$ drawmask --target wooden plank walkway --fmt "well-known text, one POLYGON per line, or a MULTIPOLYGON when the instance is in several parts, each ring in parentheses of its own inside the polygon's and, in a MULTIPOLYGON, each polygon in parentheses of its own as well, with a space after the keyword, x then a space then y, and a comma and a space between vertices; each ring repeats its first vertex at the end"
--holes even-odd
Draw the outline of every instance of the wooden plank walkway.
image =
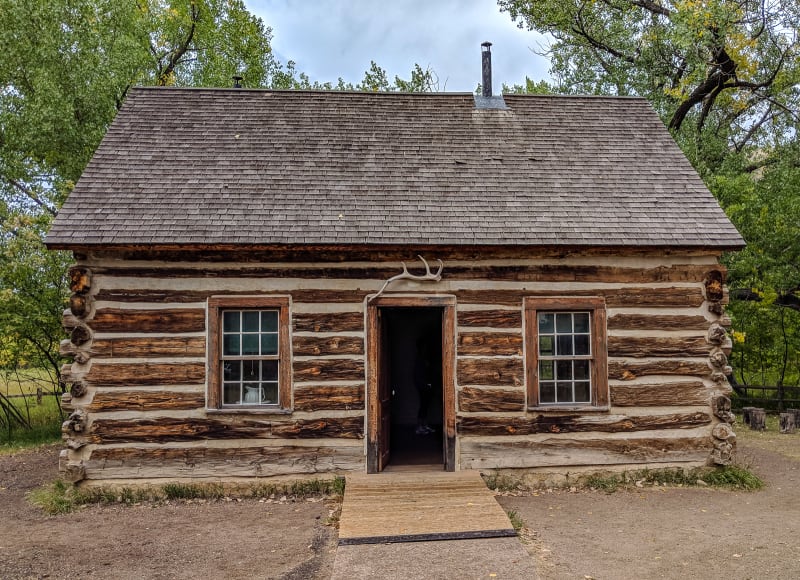
POLYGON ((444 472, 415 472, 402 471, 377 474, 348 474, 340 520, 339 545, 346 545, 504 537, 516 535, 507 516, 476 471, 444 472))

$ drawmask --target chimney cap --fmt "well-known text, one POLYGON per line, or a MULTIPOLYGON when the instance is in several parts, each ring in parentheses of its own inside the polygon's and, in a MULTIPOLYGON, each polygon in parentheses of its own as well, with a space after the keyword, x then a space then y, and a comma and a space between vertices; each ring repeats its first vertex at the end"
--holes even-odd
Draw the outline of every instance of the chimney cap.
POLYGON ((488 41, 484 41, 481 45, 483 47, 487 50, 490 50, 490 48, 492 45, 492 43, 488 41))
POLYGON ((239 75, 233 75, 232 78, 234 82, 233 88, 242 88, 241 82, 243 79, 243 77, 239 75))

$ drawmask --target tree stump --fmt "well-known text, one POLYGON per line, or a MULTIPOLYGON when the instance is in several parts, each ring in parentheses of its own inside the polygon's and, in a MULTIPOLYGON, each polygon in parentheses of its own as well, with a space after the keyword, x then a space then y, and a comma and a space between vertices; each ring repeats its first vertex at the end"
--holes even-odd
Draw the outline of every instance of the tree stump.
POLYGON ((800 409, 787 409, 786 412, 795 414, 794 415, 795 423, 795 427, 800 426, 800 409))
POLYGON ((743 423, 746 425, 750 425, 751 415, 752 412, 755 407, 744 407, 742 408, 743 416, 743 423))
POLYGON ((783 433, 790 434, 795 432, 796 425, 795 414, 794 412, 785 412, 780 414, 780 432, 783 433))
POLYGON ((753 408, 750 413, 750 429, 753 430, 764 431, 766 428, 766 411, 762 408, 753 408))

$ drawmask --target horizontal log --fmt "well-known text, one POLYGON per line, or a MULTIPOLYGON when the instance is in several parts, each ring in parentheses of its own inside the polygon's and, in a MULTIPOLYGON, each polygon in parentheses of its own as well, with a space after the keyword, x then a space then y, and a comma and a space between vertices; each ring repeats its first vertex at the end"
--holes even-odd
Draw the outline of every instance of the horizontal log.
POLYGON ((638 384, 610 385, 611 404, 615 406, 645 407, 650 406, 696 406, 709 404, 711 394, 702 381, 688 381, 683 382, 656 384, 638 384))
POLYGON ((709 356, 712 347, 704 337, 657 337, 625 336, 607 336, 608 356, 613 357, 631 357, 635 358, 685 356, 683 357, 698 356, 709 356))
POLYGON ((362 337, 344 336, 326 337, 306 336, 294 336, 292 342, 294 356, 320 356, 331 355, 364 354, 364 341, 362 337))
POLYGON ((134 332, 139 333, 156 332, 167 333, 200 332, 205 330, 205 310, 188 308, 174 309, 142 310, 106 308, 97 310, 92 320, 88 323, 95 332, 134 332))
POLYGON ((363 312, 342 312, 340 313, 296 313, 293 317, 293 327, 296 332, 331 332, 364 331, 364 316, 363 312))
POLYGON ((607 327, 611 330, 706 330, 710 327, 711 322, 701 315, 659 315, 637 314, 616 314, 609 317, 607 321, 607 327))
POLYGON ((704 303, 703 290, 699 287, 676 287, 658 288, 646 287, 602 288, 586 290, 461 290, 454 292, 460 304, 490 304, 520 306, 524 297, 595 296, 605 297, 607 306, 612 308, 627 307, 679 308, 698 307, 704 303))
POLYGON ((364 393, 364 384, 349 386, 328 386, 324 385, 310 386, 301 386, 294 389, 294 410, 301 411, 344 410, 364 409, 365 404, 364 393))
MULTIPOLYGON (((446 270, 447 279, 455 281, 468 280, 488 280, 510 282, 606 282, 629 283, 702 282, 710 268, 706 265, 676 265, 645 268, 572 264, 539 264, 535 265, 449 265, 446 270)), ((93 273, 113 277, 158 278, 180 279, 195 278, 322 279, 385 280, 398 274, 402 270, 398 265, 332 267, 328 266, 305 267, 286 265, 277 267, 253 266, 234 266, 214 269, 177 266, 161 266, 95 267, 93 273)), ((411 274, 425 274, 424 269, 409 261, 408 269, 411 274)))
POLYGON ((137 337, 129 338, 100 339, 94 340, 89 351, 93 358, 123 358, 146 357, 202 357, 206 354, 204 337, 137 337))
POLYGON ((299 361, 295 361, 293 365, 294 375, 295 382, 310 381, 343 380, 364 380, 365 376, 365 370, 364 361, 359 359, 319 359, 321 360, 299 361))
POLYGON ((622 362, 612 360, 608 362, 608 378, 619 380, 632 380, 638 377, 656 375, 680 375, 700 377, 710 376, 711 370, 708 364, 704 362, 687 361, 676 359, 671 360, 665 360, 641 362, 629 361, 622 362))
POLYGON ((459 386, 524 386, 524 366, 521 358, 488 358, 459 358, 457 362, 457 374, 459 386))
POLYGON ((144 391, 116 390, 112 392, 96 392, 87 410, 91 412, 175 410, 188 410, 205 408, 205 394, 201 392, 169 391, 144 391))
POLYGON ((469 387, 465 387, 459 390, 458 399, 459 410, 463 412, 518 412, 524 410, 525 400, 525 394, 523 389, 481 389, 469 387))
POLYGON ((68 274, 70 291, 74 293, 85 295, 91 290, 92 271, 85 267, 76 265, 69 268, 68 274))
POLYGON ((362 447, 307 446, 285 445, 281 446, 260 446, 220 448, 177 448, 173 447, 143 448, 96 448, 85 462, 87 477, 91 479, 142 478, 213 477, 227 478, 236 477, 261 477, 364 470, 364 453, 362 447))
POLYGON ((468 333, 460 333, 458 337, 458 353, 461 355, 506 355, 510 356, 519 355, 521 356, 523 352, 523 340, 521 334, 507 333, 475 332, 468 333))
POLYGON ((206 375, 206 363, 147 363, 99 364, 95 361, 85 379, 90 386, 103 386, 114 387, 119 386, 154 385, 204 384, 206 375))
POLYGON ((485 441, 466 438, 460 444, 462 469, 485 469, 583 466, 598 466, 643 463, 656 463, 705 462, 711 448, 709 438, 640 438, 620 440, 610 439, 573 440, 556 438, 539 441, 485 441))
POLYGON ((236 421, 211 418, 164 418, 127 420, 95 419, 90 428, 90 440, 94 443, 119 443, 138 442, 161 443, 210 439, 297 438, 339 438, 358 439, 363 438, 364 416, 349 417, 302 420, 283 422, 264 420, 244 419, 236 421))
POLYGON ((484 311, 459 311, 457 315, 458 325, 464 327, 514 328, 522 328, 522 315, 520 310, 486 310, 484 311))
POLYGON ((710 424, 712 420, 711 414, 704 412, 693 412, 680 414, 633 416, 619 414, 605 415, 592 414, 580 415, 561 415, 539 414, 523 417, 483 417, 468 416, 460 417, 458 421, 458 430, 461 435, 468 436, 513 435, 529 435, 541 433, 603 432, 608 433, 631 432, 660 429, 689 429, 710 424))
MULTIPOLYGON (((607 306, 613 308, 624 307, 685 308, 702 306, 704 299, 702 288, 698 287, 671 287, 663 288, 643 287, 609 288, 582 290, 472 290, 456 289, 443 294, 456 296, 460 304, 500 305, 521 306, 524 297, 585 296, 601 296, 605 298, 607 306)), ((189 303, 205 301, 209 296, 223 294, 232 296, 241 295, 258 295, 256 291, 198 291, 161 289, 157 290, 143 289, 101 289, 95 297, 97 301, 169 303, 189 303)), ((361 307, 366 296, 375 290, 323 290, 314 289, 284 291, 292 296, 294 303, 350 303, 361 307)))

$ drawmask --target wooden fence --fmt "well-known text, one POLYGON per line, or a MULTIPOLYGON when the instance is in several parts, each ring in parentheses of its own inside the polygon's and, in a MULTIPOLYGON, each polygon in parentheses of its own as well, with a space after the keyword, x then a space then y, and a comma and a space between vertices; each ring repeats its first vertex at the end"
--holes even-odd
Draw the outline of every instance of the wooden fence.
POLYGON ((734 392, 732 398, 732 406, 736 409, 751 406, 763 408, 769 411, 780 411, 791 408, 800 408, 800 386, 785 386, 783 387, 771 386, 738 385, 734 387, 734 392))

